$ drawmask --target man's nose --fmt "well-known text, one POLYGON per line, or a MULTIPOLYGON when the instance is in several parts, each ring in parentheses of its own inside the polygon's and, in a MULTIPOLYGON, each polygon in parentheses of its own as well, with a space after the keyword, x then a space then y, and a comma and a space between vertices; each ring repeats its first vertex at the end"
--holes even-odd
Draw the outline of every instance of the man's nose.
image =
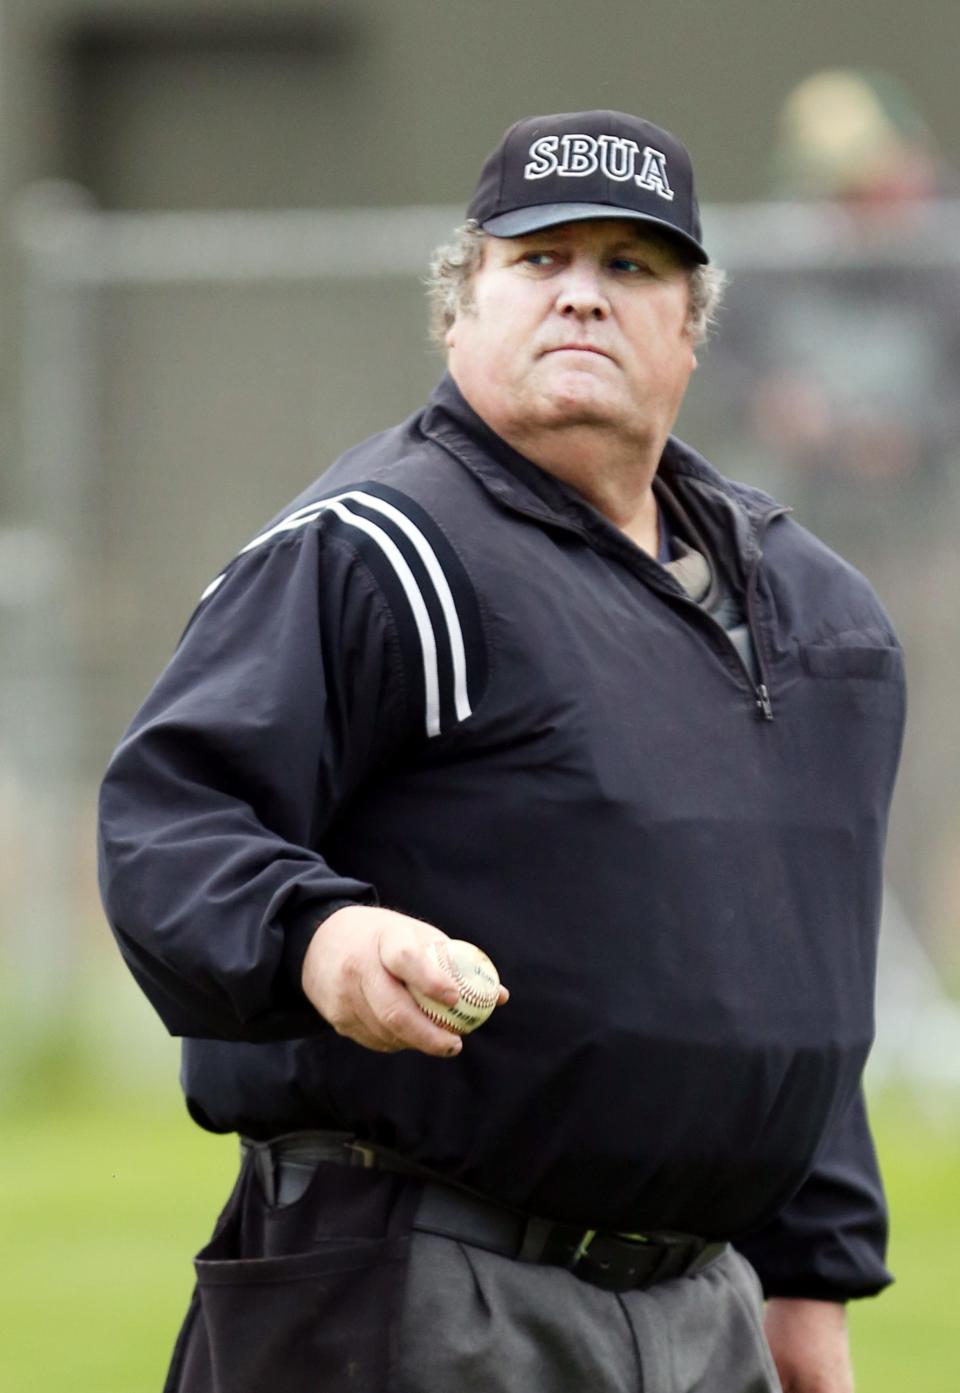
POLYGON ((558 290, 557 307, 559 312, 570 318, 587 319, 604 319, 609 312, 609 305, 602 287, 598 270, 594 267, 581 264, 570 267, 558 290))

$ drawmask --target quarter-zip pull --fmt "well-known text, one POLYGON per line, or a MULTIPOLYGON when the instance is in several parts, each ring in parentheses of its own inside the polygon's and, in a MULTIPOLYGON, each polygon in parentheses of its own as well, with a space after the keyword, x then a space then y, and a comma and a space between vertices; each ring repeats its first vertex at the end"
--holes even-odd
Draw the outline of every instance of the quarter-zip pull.
POLYGON ((768 689, 765 684, 761 683, 756 688, 756 704, 759 712, 763 719, 770 721, 774 720, 772 705, 768 689))

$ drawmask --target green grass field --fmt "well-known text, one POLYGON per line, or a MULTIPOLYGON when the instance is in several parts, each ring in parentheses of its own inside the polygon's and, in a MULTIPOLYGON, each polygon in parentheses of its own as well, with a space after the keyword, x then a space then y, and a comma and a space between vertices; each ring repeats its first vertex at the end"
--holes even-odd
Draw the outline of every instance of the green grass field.
MULTIPOLYGON (((78 1078, 41 1091, 6 1113, 0 1161, 0 1221, 5 1259, 0 1276, 0 1388, 6 1393, 159 1393, 169 1353, 191 1284, 190 1256, 204 1241, 235 1175, 235 1139, 206 1136, 189 1121, 172 1086, 111 1102, 78 1078)), ((860 1393, 954 1393, 957 1383, 955 1359, 960 1327, 953 1260, 960 1247, 960 1123, 955 1114, 927 1115, 906 1099, 890 1097, 874 1101, 875 1126, 895 1218, 891 1260, 900 1280, 880 1300, 857 1303, 852 1316, 860 1393)))

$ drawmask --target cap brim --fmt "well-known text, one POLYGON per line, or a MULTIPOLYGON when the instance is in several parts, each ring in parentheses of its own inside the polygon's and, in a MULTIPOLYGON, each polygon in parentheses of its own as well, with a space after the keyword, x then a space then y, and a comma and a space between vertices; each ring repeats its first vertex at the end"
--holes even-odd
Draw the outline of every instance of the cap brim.
POLYGON ((604 219, 623 219, 648 225, 663 233, 667 239, 677 244, 699 264, 708 264, 709 257, 701 245, 692 237, 665 220, 618 206, 588 203, 559 203, 530 206, 493 216, 480 223, 484 230, 498 237, 515 237, 565 223, 604 219))

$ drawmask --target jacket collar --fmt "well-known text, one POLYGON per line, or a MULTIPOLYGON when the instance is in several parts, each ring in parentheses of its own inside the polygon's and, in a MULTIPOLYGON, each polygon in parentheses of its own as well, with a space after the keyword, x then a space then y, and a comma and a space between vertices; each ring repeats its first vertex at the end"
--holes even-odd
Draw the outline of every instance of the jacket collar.
MULTIPOLYGON (((421 419, 422 432, 457 458, 501 505, 552 526, 574 531, 606 550, 635 549, 630 541, 576 491, 513 449, 472 409, 449 374, 444 374, 427 404, 421 419)), ((742 562, 749 562, 758 549, 758 537, 770 515, 785 511, 765 492, 727 480, 693 449, 671 435, 665 447, 657 473, 710 534, 713 545, 728 553, 732 546, 742 562)))
POLYGON ((574 490, 515 450, 489 427, 467 402, 449 374, 445 374, 429 400, 422 421, 423 432, 454 455, 500 503, 529 515, 538 516, 542 521, 583 531, 588 525, 587 515, 596 513, 574 490))

